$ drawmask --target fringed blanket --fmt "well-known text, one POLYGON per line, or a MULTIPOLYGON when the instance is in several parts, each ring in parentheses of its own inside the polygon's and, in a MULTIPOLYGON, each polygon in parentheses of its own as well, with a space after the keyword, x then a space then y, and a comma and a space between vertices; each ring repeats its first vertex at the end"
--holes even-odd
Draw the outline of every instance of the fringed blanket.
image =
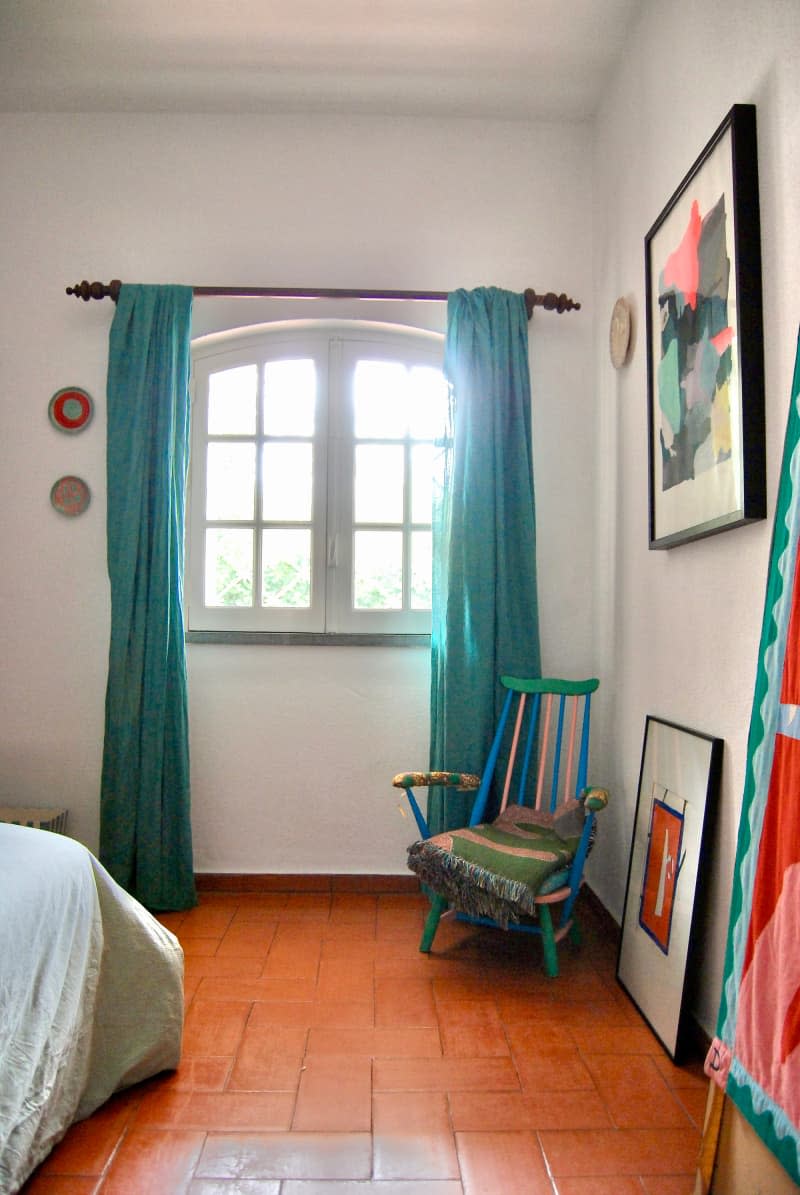
POLYGON ((557 815, 540 814, 533 810, 516 805, 510 806, 494 823, 449 831, 412 845, 408 852, 408 865, 424 883, 458 909, 469 915, 488 917, 504 927, 536 914, 535 898, 547 880, 554 887, 566 882, 567 872, 577 849, 583 827, 584 811, 581 803, 573 800, 557 815))

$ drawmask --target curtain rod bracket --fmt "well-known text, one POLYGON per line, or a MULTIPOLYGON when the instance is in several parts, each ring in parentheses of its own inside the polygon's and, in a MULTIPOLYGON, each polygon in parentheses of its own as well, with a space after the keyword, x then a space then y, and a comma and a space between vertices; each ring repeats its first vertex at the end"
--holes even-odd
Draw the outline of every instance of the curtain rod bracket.
MULTIPOLYGON (((446 301, 448 292, 370 291, 364 291, 334 288, 268 288, 204 287, 193 287, 195 295, 205 297, 213 296, 224 297, 327 298, 434 301, 446 301)), ((563 293, 558 295, 553 292, 539 294, 532 288, 527 288, 523 293, 529 320, 537 306, 560 314, 574 310, 580 310, 581 304, 573 300, 563 293)), ((66 288, 66 294, 88 301, 109 297, 117 303, 122 283, 118 278, 108 283, 82 281, 66 288)))

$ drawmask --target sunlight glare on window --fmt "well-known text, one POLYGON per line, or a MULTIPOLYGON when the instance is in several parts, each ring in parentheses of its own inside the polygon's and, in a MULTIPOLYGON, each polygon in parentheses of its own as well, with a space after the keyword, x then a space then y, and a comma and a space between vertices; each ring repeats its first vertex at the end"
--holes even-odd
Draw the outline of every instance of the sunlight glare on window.
POLYGON ((252 605, 253 578, 253 532, 248 529, 222 528, 208 528, 206 532, 205 573, 205 604, 210 607, 248 607, 252 605))
POLYGON ((359 361, 356 367, 353 388, 355 434, 357 438, 402 439, 407 432, 409 404, 408 369, 401 363, 365 359, 359 361))
POLYGON ((402 581, 403 537, 401 531, 372 531, 358 530, 354 536, 354 608, 364 610, 402 610, 402 581))
POLYGON ((272 522, 284 521, 307 522, 311 520, 312 510, 312 443, 270 442, 263 446, 262 461, 263 519, 272 522))
POLYGON ((432 533, 428 531, 414 531, 411 535, 411 584, 410 603, 412 608, 418 610, 431 610, 432 603, 432 533))
POLYGON ((413 439, 439 440, 446 430, 449 399, 449 389, 441 370, 428 366, 414 366, 409 371, 409 391, 410 395, 409 414, 409 431, 413 439))
POLYGON ((251 443, 243 443, 214 441, 208 444, 206 482, 207 486, 206 517, 212 520, 252 520, 254 510, 255 478, 255 446, 251 443))
POLYGON ((262 532, 262 607, 299 609, 309 607, 311 599, 311 531, 302 529, 273 529, 262 532))
POLYGON ((256 397, 258 374, 257 366, 252 364, 212 373, 209 378, 208 411, 208 431, 210 435, 254 435, 256 424, 256 397))
POLYGON ((355 448, 355 522, 360 523, 403 523, 404 464, 404 448, 400 445, 360 445, 355 448))
POLYGON ((315 363, 310 359, 289 359, 270 361, 265 366, 264 395, 264 429, 266 434, 272 436, 295 436, 308 437, 314 435, 317 388, 317 375, 315 363))

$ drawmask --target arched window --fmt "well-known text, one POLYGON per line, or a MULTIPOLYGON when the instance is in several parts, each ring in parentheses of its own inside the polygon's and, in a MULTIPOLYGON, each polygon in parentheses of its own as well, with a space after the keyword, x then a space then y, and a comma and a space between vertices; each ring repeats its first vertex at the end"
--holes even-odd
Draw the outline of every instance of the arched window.
POLYGON ((189 515, 188 624, 190 638, 250 638, 253 634, 364 635, 430 633, 432 491, 446 425, 447 389, 442 372, 443 338, 437 334, 388 325, 347 321, 293 321, 199 338, 193 346, 194 395, 189 515))

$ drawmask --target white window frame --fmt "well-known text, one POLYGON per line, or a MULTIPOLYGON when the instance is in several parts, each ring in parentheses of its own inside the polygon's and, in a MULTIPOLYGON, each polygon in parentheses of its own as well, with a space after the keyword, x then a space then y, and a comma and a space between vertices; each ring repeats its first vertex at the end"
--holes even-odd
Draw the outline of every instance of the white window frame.
MULTIPOLYGON (((192 443, 187 510, 187 556, 186 579, 187 632, 189 639, 249 640, 264 638, 334 641, 338 638, 355 642, 390 636, 417 636, 430 634, 430 611, 355 610, 352 605, 354 445, 350 377, 357 361, 368 358, 442 367, 443 336, 416 328, 351 320, 280 321, 197 338, 192 345, 192 443), (315 458, 312 537, 312 592, 310 609, 211 607, 204 605, 205 475, 208 435, 208 378, 214 372, 239 365, 262 364, 287 357, 314 358, 321 387, 313 440, 315 458)), ((407 485, 403 530, 407 548, 411 527, 407 485)), ((405 441, 407 466, 412 441, 405 441)))

